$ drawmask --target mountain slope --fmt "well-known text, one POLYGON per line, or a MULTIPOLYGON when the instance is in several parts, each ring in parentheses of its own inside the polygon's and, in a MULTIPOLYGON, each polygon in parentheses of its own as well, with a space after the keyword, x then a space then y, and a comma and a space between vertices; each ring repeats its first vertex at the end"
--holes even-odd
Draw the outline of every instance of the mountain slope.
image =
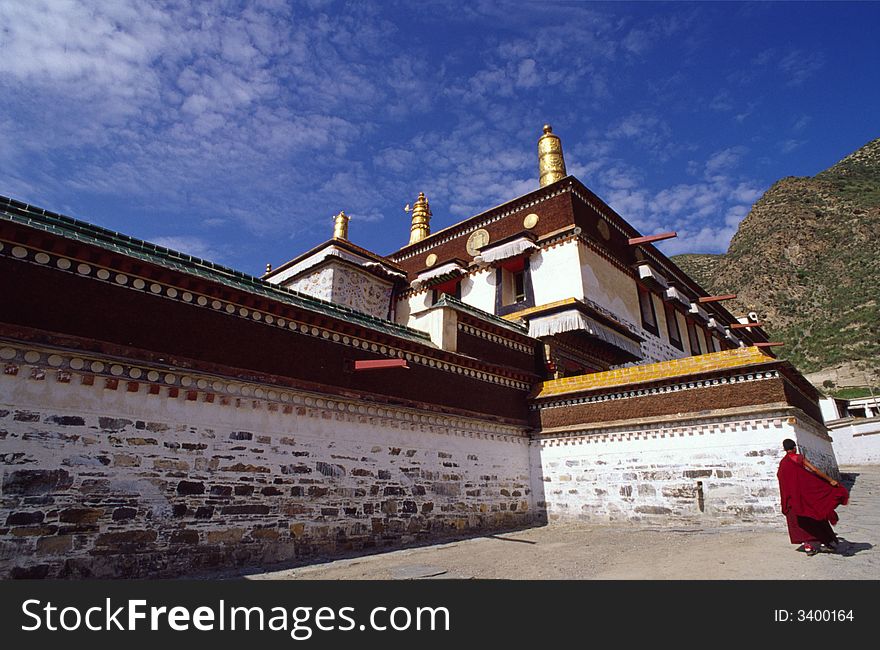
MULTIPOLYGON (((756 310, 774 339, 786 342, 779 355, 792 361, 806 374, 841 367, 851 375, 856 367, 867 370, 855 374, 880 376, 880 179, 880 138, 871 142, 827 170, 811 178, 788 177, 777 182, 758 200, 741 224, 725 255, 681 255, 672 259, 708 289, 719 293, 736 292, 739 298, 727 304, 735 314, 756 310)), ((814 379, 831 375, 819 373, 814 379)))

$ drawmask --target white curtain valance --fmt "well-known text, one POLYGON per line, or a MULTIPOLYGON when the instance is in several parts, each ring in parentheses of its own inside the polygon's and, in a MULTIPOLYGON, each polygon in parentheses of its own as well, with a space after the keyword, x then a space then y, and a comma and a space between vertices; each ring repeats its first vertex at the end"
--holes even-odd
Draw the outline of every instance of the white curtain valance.
POLYGON ((522 237, 503 244, 481 250, 478 257, 481 262, 487 264, 493 262, 518 256, 527 251, 537 248, 535 244, 530 240, 522 237))
POLYGON ((529 319, 529 336, 536 338, 547 336, 569 331, 583 331, 637 357, 641 358, 641 350, 639 345, 623 335, 585 315, 577 310, 567 310, 561 312, 529 319))
POLYGON ((386 266, 377 262, 366 262, 362 265, 368 268, 376 268, 380 270, 385 274, 391 276, 395 276, 399 278, 406 279, 406 275, 392 270, 386 266))
POLYGON ((417 281, 424 283, 425 282, 437 277, 457 272, 462 275, 466 271, 458 264, 454 262, 451 262, 423 272, 417 276, 417 281))

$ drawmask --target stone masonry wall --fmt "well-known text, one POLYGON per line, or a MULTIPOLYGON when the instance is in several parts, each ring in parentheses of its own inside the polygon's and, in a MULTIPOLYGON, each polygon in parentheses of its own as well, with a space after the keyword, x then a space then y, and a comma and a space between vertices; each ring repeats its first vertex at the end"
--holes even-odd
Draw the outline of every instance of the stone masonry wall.
POLYGON ((86 365, 37 351, 11 353, 6 347, 0 366, 0 571, 1 577, 176 576, 363 550, 513 528, 538 520, 529 483, 528 440, 515 428, 461 418, 194 375, 176 379, 193 390, 167 387, 167 375, 145 369, 139 382, 92 374, 90 370, 116 373, 111 360, 86 365))
POLYGON ((772 412, 756 413, 709 417, 689 421, 673 420, 648 424, 634 421, 607 428, 541 437, 533 442, 532 456, 534 493, 543 495, 549 521, 627 522, 657 525, 683 523, 709 525, 748 523, 782 524, 776 471, 782 456, 782 439, 793 438, 806 449, 809 458, 834 474, 837 466, 827 436, 791 408, 772 412))

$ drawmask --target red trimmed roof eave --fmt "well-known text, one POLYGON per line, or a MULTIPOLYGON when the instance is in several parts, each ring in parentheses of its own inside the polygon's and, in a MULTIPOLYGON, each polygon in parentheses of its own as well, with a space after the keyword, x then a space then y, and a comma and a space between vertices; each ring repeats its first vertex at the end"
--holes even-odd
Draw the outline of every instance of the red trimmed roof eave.
POLYGON ((413 247, 423 245, 430 243, 432 239, 444 234, 448 234, 457 229, 463 229, 471 222, 486 218, 495 212, 505 209, 510 209, 518 202, 522 202, 533 197, 538 194, 548 192, 570 180, 578 180, 572 176, 567 176, 562 179, 544 187, 539 188, 503 203, 432 233, 427 237, 417 242, 406 245, 390 253, 386 257, 392 261, 399 255, 407 251, 413 247))
MULTIPOLYGON (((359 399, 365 396, 376 403, 413 408, 418 408, 442 414, 486 420, 486 413, 445 406, 428 402, 421 402, 370 391, 360 391, 333 385, 309 381, 219 364, 212 362, 175 356, 171 357, 160 352, 89 339, 73 335, 34 329, 29 327, 3 324, 4 335, 15 340, 67 351, 76 351, 82 354, 94 353, 123 362, 145 362, 157 367, 164 367, 171 371, 181 372, 182 368, 194 373, 203 372, 236 381, 261 382, 271 383, 291 389, 327 394, 349 399, 359 399)), ((526 420, 519 420, 493 415, 492 417, 504 424, 519 426, 526 424, 526 420)), ((144 379, 120 378, 120 382, 148 382, 144 379)))
MULTIPOLYGON (((387 259, 393 260, 413 247, 430 243, 432 239, 444 234, 450 234, 457 229, 463 229, 473 222, 486 218, 498 211, 513 208, 516 203, 532 199, 540 193, 550 191, 565 184, 575 187, 600 206, 600 212, 614 220, 628 236, 633 238, 642 236, 636 229, 576 177, 569 175, 550 185, 539 188, 433 233, 426 238, 413 244, 409 244, 387 255, 387 259)), ((705 297, 711 295, 651 243, 641 245, 649 254, 649 261, 651 256, 659 260, 661 265, 671 272, 674 277, 669 280, 683 286, 698 297, 705 297)), ((737 318, 719 303, 707 303, 709 313, 729 322, 737 322, 737 318)))
MULTIPOLYGON (((424 341, 397 336, 393 333, 372 328, 331 315, 281 301, 268 296, 248 292, 240 288, 222 284, 197 275, 189 274, 125 255, 119 252, 96 247, 87 242, 69 241, 63 238, 58 239, 83 251, 82 257, 92 260, 101 259, 108 260, 107 266, 119 268, 133 264, 140 266, 141 274, 150 279, 167 282, 186 290, 199 291, 201 287, 204 293, 234 303, 264 309, 285 319, 284 310, 292 310, 304 321, 318 325, 330 326, 340 331, 362 336, 372 342, 390 345, 428 357, 485 372, 489 372, 528 383, 534 383, 540 379, 536 374, 513 367, 490 363, 477 358, 435 347, 426 336, 424 341), (110 264, 109 260, 115 260, 117 264, 110 264)), ((58 238, 58 235, 27 229, 40 237, 58 238)), ((68 246, 66 255, 76 257, 68 246)), ((388 320, 389 327, 394 324, 388 320)), ((413 331, 421 335, 421 331, 413 331)))
POLYGON ((284 263, 259 277, 265 280, 290 267, 331 245, 336 245, 342 248, 348 248, 350 252, 362 255, 376 262, 386 265, 404 275, 405 271, 393 261, 386 257, 384 257, 355 244, 348 240, 339 239, 333 238, 318 245, 284 263))

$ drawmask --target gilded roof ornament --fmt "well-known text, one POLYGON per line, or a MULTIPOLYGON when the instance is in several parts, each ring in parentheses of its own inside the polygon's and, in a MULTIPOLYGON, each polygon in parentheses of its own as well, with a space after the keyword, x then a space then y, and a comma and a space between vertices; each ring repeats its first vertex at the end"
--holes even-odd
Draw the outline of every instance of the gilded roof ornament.
POLYGON ((333 217, 334 221, 333 239, 337 239, 348 240, 348 226, 350 217, 343 212, 345 211, 341 211, 333 217))
POLYGON ((409 244, 413 244, 424 239, 430 235, 430 217, 432 216, 428 201, 423 192, 420 192, 418 198, 412 208, 412 213, 411 232, 409 244))
POLYGON ((539 178, 540 186, 544 187, 567 176, 560 138, 552 132, 552 127, 546 123, 543 128, 543 134, 538 141, 539 169, 539 178))

